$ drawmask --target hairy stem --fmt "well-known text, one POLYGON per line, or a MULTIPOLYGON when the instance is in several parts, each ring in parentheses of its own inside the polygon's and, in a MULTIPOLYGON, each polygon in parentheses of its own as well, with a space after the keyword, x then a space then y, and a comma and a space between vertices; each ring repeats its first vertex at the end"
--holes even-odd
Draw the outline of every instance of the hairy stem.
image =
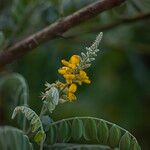
POLYGON ((40 120, 42 116, 46 113, 47 109, 45 105, 46 104, 43 104, 41 109, 40 116, 39 114, 40 120))

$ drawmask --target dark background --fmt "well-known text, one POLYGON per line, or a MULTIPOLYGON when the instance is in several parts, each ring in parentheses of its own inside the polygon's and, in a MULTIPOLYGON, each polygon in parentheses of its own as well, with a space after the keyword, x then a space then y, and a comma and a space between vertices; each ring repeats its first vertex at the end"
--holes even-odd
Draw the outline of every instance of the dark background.
MULTIPOLYGON (((38 112, 39 112, 42 103, 40 97, 40 92, 44 90, 44 83, 47 81, 51 83, 61 78, 57 72, 57 70, 61 65, 61 59, 69 59, 70 56, 74 54, 80 54, 81 51, 85 52, 85 47, 90 46, 93 41, 100 31, 103 31, 104 35, 101 43, 99 47, 100 51, 96 60, 88 71, 87 71, 92 81, 91 85, 84 85, 79 87, 77 94, 78 99, 73 103, 67 103, 64 105, 59 105, 51 116, 55 120, 75 116, 92 116, 104 119, 115 123, 125 128, 136 136, 143 149, 148 150, 150 146, 149 144, 150 124, 150 39, 150 20, 147 19, 143 20, 134 21, 131 23, 121 23, 120 25, 108 28, 100 28, 124 18, 131 18, 135 16, 149 12, 150 4, 150 0, 127 0, 126 3, 118 7, 100 14, 96 17, 70 30, 61 37, 40 46, 22 58, 4 68, 1 72, 1 78, 6 74, 10 74, 13 72, 18 72, 24 76, 28 83, 30 91, 30 98, 29 103, 31 108, 38 112)), ((95 1, 93 0, 58 0, 46 0, 42 1, 38 0, 34 1, 35 0, 0 0, 0 29, 3 33, 5 37, 5 41, 1 48, 11 44, 51 24, 62 16, 66 16, 83 7, 95 1)), ((0 125, 13 125, 15 121, 11 121, 10 117, 13 109, 12 105, 13 101, 12 96, 16 87, 15 82, 7 84, 1 89, 0 104, 0 125)))

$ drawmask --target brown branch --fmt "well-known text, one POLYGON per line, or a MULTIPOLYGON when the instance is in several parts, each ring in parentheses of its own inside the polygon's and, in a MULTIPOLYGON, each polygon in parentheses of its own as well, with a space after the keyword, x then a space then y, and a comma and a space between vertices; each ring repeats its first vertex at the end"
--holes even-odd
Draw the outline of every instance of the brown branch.
POLYGON ((11 47, 6 50, 0 54, 0 67, 4 66, 4 65, 8 64, 24 55, 28 52, 39 46, 41 44, 49 40, 51 40, 55 38, 71 28, 78 25, 83 22, 93 17, 106 10, 108 10, 114 7, 119 5, 125 1, 126 0, 98 0, 98 1, 87 6, 64 18, 60 20, 59 20, 51 25, 34 34, 15 44, 11 47))

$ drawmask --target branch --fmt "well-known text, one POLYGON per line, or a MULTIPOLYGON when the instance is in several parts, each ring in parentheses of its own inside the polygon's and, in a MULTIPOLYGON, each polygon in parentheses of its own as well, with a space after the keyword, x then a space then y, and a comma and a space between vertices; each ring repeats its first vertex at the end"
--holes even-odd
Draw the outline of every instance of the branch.
MULTIPOLYGON (((126 18, 122 18, 114 22, 113 22, 103 25, 95 27, 92 29, 88 31, 83 32, 81 33, 80 31, 80 35, 86 34, 91 33, 96 33, 98 32, 107 30, 115 28, 121 25, 124 25, 133 23, 145 20, 150 19, 150 12, 146 13, 145 13, 133 16, 133 17, 126 18)), ((73 35, 70 35, 62 36, 62 38, 67 38, 65 39, 73 38, 77 36, 80 36, 76 34, 73 35)))
POLYGON ((119 26, 122 25, 128 24, 136 22, 143 20, 150 19, 150 12, 141 14, 128 18, 124 18, 117 20, 119 21, 113 22, 112 23, 102 26, 98 27, 93 29, 92 32, 95 32, 102 31, 114 28, 119 26))
POLYGON ((78 25, 83 22, 86 21, 91 18, 106 10, 108 10, 114 7, 119 5, 125 1, 126 0, 98 0, 98 1, 87 6, 64 18, 60 20, 59 20, 51 25, 34 34, 33 34, 21 41, 15 44, 0 54, 0 67, 4 66, 19 58, 23 56, 30 51, 37 47, 41 44, 49 40, 50 40, 54 39, 71 28, 78 25))

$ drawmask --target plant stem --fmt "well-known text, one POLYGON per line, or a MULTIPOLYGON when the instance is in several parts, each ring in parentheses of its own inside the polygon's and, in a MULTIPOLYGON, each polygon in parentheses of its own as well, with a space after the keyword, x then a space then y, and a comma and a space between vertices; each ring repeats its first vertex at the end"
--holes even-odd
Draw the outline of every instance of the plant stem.
POLYGON ((45 106, 45 104, 43 104, 41 110, 39 117, 41 118, 45 113, 46 113, 47 109, 45 106))
MULTIPOLYGON (((41 120, 42 116, 46 113, 47 109, 44 103, 43 103, 39 117, 40 117, 41 120)), ((44 141, 43 139, 40 143, 40 150, 43 150, 43 147, 44 141)))
POLYGON ((108 150, 112 149, 109 147, 110 146, 95 144, 85 144, 71 143, 55 143, 54 145, 50 145, 44 144, 44 148, 45 147, 49 149, 54 149, 52 148, 56 149, 54 148, 62 149, 60 148, 66 149, 64 148, 69 147, 71 149, 75 148, 73 149, 75 149, 83 147, 87 148, 87 147, 100 149, 105 150, 103 149, 108 150))
POLYGON ((63 92, 68 85, 69 84, 66 84, 63 89, 62 88, 59 92, 60 97, 63 93, 63 92))
POLYGON ((40 150, 43 150, 43 145, 44 143, 43 139, 40 143, 40 150))

